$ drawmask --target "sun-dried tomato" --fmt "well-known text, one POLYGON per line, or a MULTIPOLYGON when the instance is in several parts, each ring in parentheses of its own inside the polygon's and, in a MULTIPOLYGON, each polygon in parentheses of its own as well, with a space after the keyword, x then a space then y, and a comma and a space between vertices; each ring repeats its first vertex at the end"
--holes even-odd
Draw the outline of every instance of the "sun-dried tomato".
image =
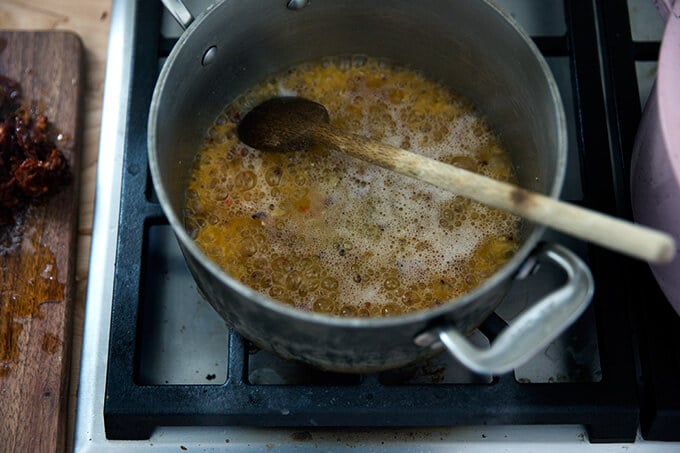
POLYGON ((28 203, 42 199, 56 192, 71 180, 71 174, 67 160, 61 151, 56 146, 50 136, 48 117, 43 114, 32 115, 30 110, 21 107, 21 88, 19 83, 0 74, 0 225, 11 223, 17 210, 28 203))

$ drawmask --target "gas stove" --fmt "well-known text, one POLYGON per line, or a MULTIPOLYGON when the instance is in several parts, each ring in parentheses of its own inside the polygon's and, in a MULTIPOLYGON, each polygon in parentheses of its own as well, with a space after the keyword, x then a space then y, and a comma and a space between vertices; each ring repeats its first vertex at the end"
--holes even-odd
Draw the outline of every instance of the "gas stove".
MULTIPOLYGON (((146 153, 146 127, 149 104, 160 66, 182 31, 159 2, 114 0, 113 4, 98 171, 97 192, 74 444, 77 451, 181 451, 346 450, 359 448, 374 451, 571 451, 582 447, 597 451, 678 451, 680 416, 680 321, 661 294, 646 265, 549 231, 545 239, 565 244, 587 261, 595 277, 596 293, 590 308, 575 324, 527 364, 504 376, 475 375, 446 354, 402 369, 367 375, 348 375, 325 372, 263 352, 229 329, 198 291, 150 185, 146 153)), ((663 25, 649 0, 566 0, 562 1, 498 0, 496 4, 520 22, 546 57, 561 90, 568 119, 570 148, 566 182, 562 199, 619 216, 630 217, 627 178, 630 153, 641 109, 652 86, 663 25)), ((471 338, 479 345, 488 345, 497 332, 556 282, 549 269, 516 283, 498 310, 471 338)), ((195 15, 207 10, 211 0, 186 2, 195 15)))

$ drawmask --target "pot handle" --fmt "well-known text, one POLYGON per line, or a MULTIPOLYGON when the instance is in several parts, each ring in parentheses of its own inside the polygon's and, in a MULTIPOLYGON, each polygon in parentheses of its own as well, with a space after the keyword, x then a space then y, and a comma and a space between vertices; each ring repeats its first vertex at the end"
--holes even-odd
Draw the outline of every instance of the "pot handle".
MULTIPOLYGON (((186 6, 182 0, 161 0, 165 7, 175 19, 184 31, 191 25, 195 18, 186 6)), ((293 10, 299 10, 305 7, 309 4, 309 0, 286 0, 286 8, 293 10)))
MULTIPOLYGON (((532 258, 531 269, 535 268, 535 260, 549 260, 560 266, 567 274, 567 282, 560 288, 546 296, 517 318, 499 334, 488 349, 481 349, 471 344, 466 337, 451 326, 438 326, 415 337, 415 343, 421 346, 430 346, 441 342, 452 355, 472 371, 482 374, 501 374, 512 370, 523 364, 551 342, 579 317, 587 307, 593 295, 594 283, 589 268, 577 255, 562 246, 555 244, 543 244, 532 258)), ((530 272, 520 273, 520 279, 530 272)))
POLYGON ((182 0, 161 0, 165 7, 185 31, 188 28, 194 20, 194 17, 188 9, 182 0))

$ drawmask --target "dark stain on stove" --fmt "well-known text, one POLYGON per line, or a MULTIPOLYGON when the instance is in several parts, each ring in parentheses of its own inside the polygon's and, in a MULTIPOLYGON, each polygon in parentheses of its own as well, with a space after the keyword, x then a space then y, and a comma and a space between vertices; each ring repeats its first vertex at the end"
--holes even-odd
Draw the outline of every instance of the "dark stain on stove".
POLYGON ((216 379, 216 374, 207 374, 206 376, 206 380, 210 380, 209 381, 216 379))
POLYGON ((292 440, 297 441, 311 441, 313 438, 311 432, 307 431, 300 431, 302 432, 297 432, 291 433, 291 436, 292 440))
POLYGON ((187 447, 183 446, 184 445, 180 445, 180 449, 184 451, 187 451, 187 447))

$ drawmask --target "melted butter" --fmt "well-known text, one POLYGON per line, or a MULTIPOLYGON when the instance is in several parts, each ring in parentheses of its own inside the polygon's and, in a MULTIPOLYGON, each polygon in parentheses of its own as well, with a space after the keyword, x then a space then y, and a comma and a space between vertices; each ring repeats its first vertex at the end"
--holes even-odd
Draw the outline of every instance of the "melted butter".
POLYGON ((260 102, 276 95, 299 95, 326 105, 335 126, 505 181, 516 182, 511 162, 499 141, 472 106, 460 96, 412 71, 368 59, 337 59, 298 66, 250 90, 223 111, 209 131, 204 148, 198 153, 186 197, 186 223, 201 248, 231 275, 264 294, 295 307, 340 316, 390 316, 427 308, 447 302, 475 287, 493 273, 515 253, 518 221, 514 216, 478 204, 420 182, 319 146, 304 153, 263 153, 241 144, 235 134, 239 116, 260 102))
MULTIPOLYGON (((20 337, 26 322, 34 318, 41 319, 45 317, 40 308, 45 303, 62 301, 64 297, 65 284, 58 282, 56 261, 52 251, 39 243, 39 234, 32 228, 24 227, 34 223, 34 211, 30 209, 23 213, 17 224, 3 233, 0 239, 0 301, 0 377, 8 375, 19 361, 21 352, 21 342, 20 337)), ((55 353, 61 342, 55 346, 56 337, 50 333, 42 341, 44 352, 55 353)))

